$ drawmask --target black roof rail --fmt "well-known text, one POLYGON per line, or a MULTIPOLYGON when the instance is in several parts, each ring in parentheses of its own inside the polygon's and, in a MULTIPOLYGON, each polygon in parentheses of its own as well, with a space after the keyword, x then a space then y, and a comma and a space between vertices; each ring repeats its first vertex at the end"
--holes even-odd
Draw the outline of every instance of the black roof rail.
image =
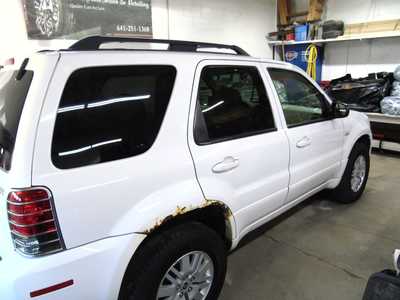
POLYGON ((233 45, 228 45, 212 43, 208 43, 188 41, 169 40, 161 39, 135 38, 122 37, 100 36, 91 36, 80 40, 71 46, 68 50, 75 51, 107 50, 111 49, 101 49, 100 46, 104 44, 111 43, 147 43, 168 44, 169 46, 168 51, 189 52, 195 52, 202 48, 207 48, 226 49, 233 50, 238 55, 249 56, 249 54, 241 48, 237 46, 233 45))

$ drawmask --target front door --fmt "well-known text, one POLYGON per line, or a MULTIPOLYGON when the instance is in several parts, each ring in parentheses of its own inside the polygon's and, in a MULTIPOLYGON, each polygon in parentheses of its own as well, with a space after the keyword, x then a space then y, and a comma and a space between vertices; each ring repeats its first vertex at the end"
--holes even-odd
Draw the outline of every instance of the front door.
POLYGON ((189 127, 189 144, 193 157, 198 178, 206 199, 223 201, 232 211, 235 217, 238 233, 246 231, 256 222, 283 205, 287 195, 289 178, 288 167, 289 159, 288 140, 280 124, 276 119, 277 112, 276 107, 270 105, 271 90, 267 90, 264 82, 265 76, 257 63, 242 62, 208 61, 199 65, 195 79, 195 85, 193 94, 191 120, 189 127))
POLYGON ((274 84, 287 126, 287 133, 290 144, 290 185, 289 189, 288 202, 295 200, 320 186, 329 180, 335 178, 339 172, 341 161, 344 136, 343 124, 341 119, 333 119, 332 116, 330 103, 319 89, 309 80, 299 72, 287 69, 273 68, 269 68, 269 73, 274 84))

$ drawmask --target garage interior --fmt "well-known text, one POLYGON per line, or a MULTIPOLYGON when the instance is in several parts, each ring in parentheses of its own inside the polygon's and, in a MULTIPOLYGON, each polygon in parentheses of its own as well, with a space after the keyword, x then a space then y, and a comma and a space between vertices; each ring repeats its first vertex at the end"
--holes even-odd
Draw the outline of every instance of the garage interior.
MULTIPOLYGON (((362 198, 354 204, 344 205, 330 201, 323 191, 249 234, 228 257, 228 268, 224 286, 219 300, 249 300, 262 299, 275 300, 362 299, 370 276, 385 269, 393 269, 393 251, 400 248, 400 42, 400 0, 239 0, 204 1, 184 0, 147 0, 151 5, 151 32, 149 38, 197 41, 238 45, 253 56, 284 61, 298 65, 306 71, 337 101, 347 103, 351 108, 367 114, 371 122, 373 142, 369 180, 362 198), (324 24, 330 24, 330 29, 324 29, 324 24), (309 57, 317 53, 315 60, 309 57)), ((1 1, 0 7, 0 69, 11 64, 19 65, 30 53, 46 49, 62 49, 67 48, 88 32, 83 31, 74 36, 60 36, 40 38, 30 34, 26 24, 27 15, 23 1, 1 1)), ((131 37, 143 36, 137 33, 131 37)))
POLYGON ((381 270, 393 268, 392 252, 399 246, 399 208, 397 187, 400 182, 397 174, 400 167, 399 155, 375 152, 371 157, 371 168, 369 180, 363 196, 359 201, 350 206, 338 204, 326 199, 323 194, 316 195, 270 223, 250 234, 243 246, 233 252, 229 257, 229 264, 227 276, 221 299, 347 299, 351 300, 362 299, 365 287, 371 274, 381 270))

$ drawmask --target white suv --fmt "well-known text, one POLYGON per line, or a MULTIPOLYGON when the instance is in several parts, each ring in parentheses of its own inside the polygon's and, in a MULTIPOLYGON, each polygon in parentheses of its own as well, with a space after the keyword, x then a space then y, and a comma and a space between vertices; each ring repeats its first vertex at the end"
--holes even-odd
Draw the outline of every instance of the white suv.
POLYGON ((134 300, 217 299, 224 282, 227 254, 246 234, 321 190, 331 189, 333 198, 344 203, 354 202, 362 194, 368 178, 371 134, 367 117, 331 101, 321 88, 299 69, 289 64, 250 57, 241 49, 234 46, 174 41, 151 40, 151 43, 169 43, 168 50, 133 50, 111 49, 144 40, 103 37, 90 37, 74 44, 70 49, 37 53, 15 70, 3 70, 0 74, 0 205, 0 298, 5 300, 42 299, 134 300), (212 53, 224 49, 232 54, 212 53))

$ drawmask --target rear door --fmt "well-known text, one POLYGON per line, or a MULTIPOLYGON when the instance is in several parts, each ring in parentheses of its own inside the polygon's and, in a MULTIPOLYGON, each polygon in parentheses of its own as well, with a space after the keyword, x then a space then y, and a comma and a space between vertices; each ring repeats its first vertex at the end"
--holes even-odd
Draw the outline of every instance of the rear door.
POLYGON ((276 90, 282 111, 282 114, 286 122, 286 130, 290 144, 290 184, 287 202, 293 201, 315 189, 338 175, 340 170, 344 135, 343 124, 341 119, 332 119, 331 104, 316 85, 299 72, 294 70, 278 68, 269 68, 268 70, 276 90))
POLYGON ((198 179, 205 195, 206 199, 222 201, 230 207, 235 217, 239 233, 244 233, 252 229, 258 222, 262 222, 266 216, 283 205, 286 198, 289 178, 288 167, 289 161, 288 140, 281 126, 275 107, 270 103, 271 93, 270 87, 264 83, 265 75, 256 62, 218 61, 204 61, 197 67, 191 106, 191 116, 189 124, 189 144, 194 160, 198 179))

